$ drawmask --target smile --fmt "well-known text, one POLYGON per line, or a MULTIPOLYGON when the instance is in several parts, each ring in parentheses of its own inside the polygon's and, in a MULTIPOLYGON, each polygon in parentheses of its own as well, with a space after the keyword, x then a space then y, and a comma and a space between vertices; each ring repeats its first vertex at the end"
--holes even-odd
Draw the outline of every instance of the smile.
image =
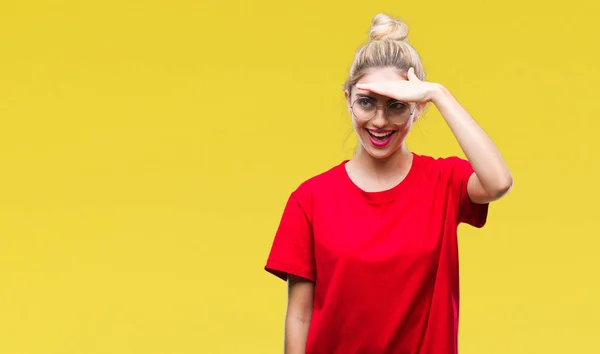
POLYGON ((370 137, 371 142, 374 146, 381 147, 382 147, 388 144, 391 140, 391 139, 396 132, 397 131, 390 131, 380 132, 372 131, 368 129, 366 129, 370 137))

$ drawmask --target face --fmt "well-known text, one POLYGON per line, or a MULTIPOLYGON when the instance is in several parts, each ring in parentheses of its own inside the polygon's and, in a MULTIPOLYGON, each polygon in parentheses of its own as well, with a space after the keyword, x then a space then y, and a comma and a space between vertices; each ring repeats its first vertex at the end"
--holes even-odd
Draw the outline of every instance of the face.
MULTIPOLYGON (((346 98, 354 127, 362 147, 368 154, 377 159, 385 159, 392 155, 402 147, 415 119, 415 104, 402 102, 353 87, 351 95, 346 91, 346 98)), ((400 75, 395 68, 382 68, 369 70, 359 81, 359 83, 366 83, 395 80, 408 80, 405 76, 400 75)))

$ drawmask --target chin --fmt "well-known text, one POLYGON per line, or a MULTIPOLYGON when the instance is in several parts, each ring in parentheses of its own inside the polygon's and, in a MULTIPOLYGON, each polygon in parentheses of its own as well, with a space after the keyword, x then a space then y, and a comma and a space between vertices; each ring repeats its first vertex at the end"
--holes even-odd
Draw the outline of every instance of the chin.
POLYGON ((368 150, 367 148, 367 153, 373 158, 377 160, 385 160, 389 158, 395 154, 399 149, 390 150, 386 151, 376 150, 369 148, 368 150))
POLYGON ((389 146, 385 148, 379 148, 369 145, 368 141, 365 145, 363 142, 362 146, 365 151, 368 155, 374 159, 379 160, 385 160, 391 157, 401 150, 402 145, 396 146, 389 146))

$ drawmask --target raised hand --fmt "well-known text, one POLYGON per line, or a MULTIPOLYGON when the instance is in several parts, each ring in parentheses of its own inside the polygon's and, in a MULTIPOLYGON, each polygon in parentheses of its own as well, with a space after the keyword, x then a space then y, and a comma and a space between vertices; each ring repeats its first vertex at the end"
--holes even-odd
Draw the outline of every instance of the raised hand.
POLYGON ((356 89, 369 91, 377 94, 395 99, 402 102, 408 102, 423 103, 431 101, 435 93, 437 88, 436 84, 430 82, 422 81, 416 76, 412 67, 408 71, 407 76, 408 80, 401 80, 387 81, 368 83, 359 83, 356 85, 356 89))

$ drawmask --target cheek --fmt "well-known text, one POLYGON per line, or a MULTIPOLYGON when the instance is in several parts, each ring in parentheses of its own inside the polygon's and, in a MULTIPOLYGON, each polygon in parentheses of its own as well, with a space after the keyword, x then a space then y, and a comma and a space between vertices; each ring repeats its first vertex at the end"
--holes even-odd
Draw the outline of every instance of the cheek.
POLYGON ((360 122, 358 121, 354 118, 352 118, 352 124, 355 130, 359 131, 360 130, 363 128, 365 123, 364 122, 360 122))
POLYGON ((401 128, 401 132, 404 134, 408 134, 410 132, 412 125, 413 124, 407 124, 407 125, 401 128))
POLYGON ((398 130, 397 134, 398 134, 399 141, 404 141, 408 135, 411 129, 412 125, 413 124, 408 123, 408 124, 397 126, 396 127, 397 131, 398 130))
POLYGON ((400 132, 404 134, 408 134, 410 131, 411 130, 413 121, 411 119, 410 121, 403 125, 398 126, 399 133, 400 132))

